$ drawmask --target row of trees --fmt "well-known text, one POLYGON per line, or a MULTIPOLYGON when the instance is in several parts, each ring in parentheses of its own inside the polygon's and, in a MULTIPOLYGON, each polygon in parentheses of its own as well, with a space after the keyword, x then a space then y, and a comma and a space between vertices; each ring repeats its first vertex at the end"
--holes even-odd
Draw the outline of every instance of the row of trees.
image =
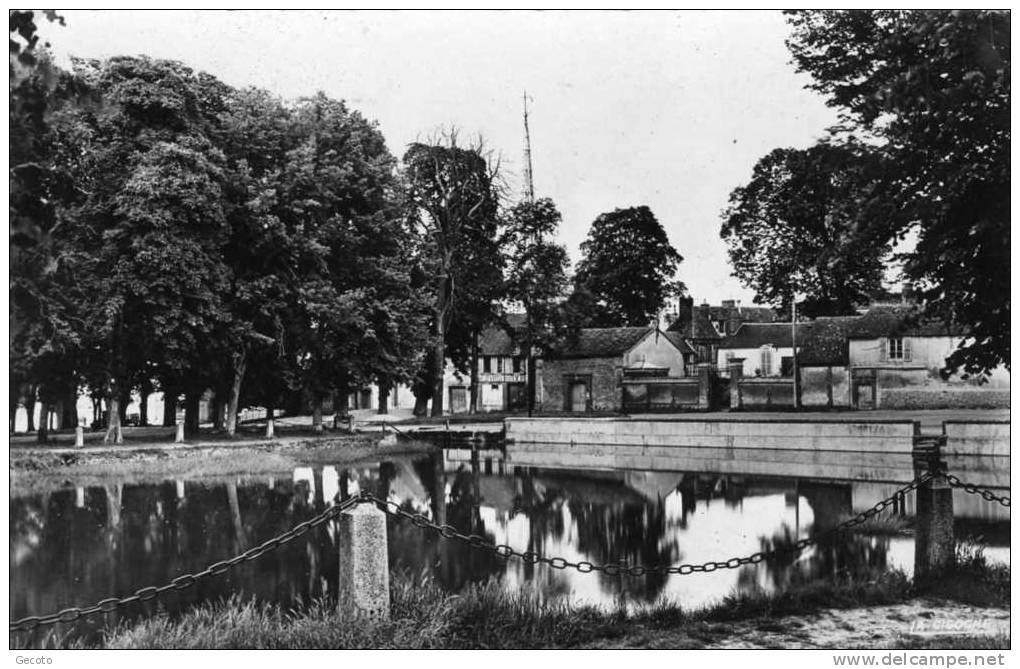
POLYGON ((812 76, 811 86, 840 112, 840 122, 821 143, 803 150, 776 149, 759 161, 749 183, 733 191, 720 233, 727 244, 735 275, 756 291, 758 300, 787 310, 795 291, 806 296, 800 308, 811 316, 849 314, 880 290, 882 271, 900 241, 917 240, 914 248, 899 254, 906 279, 925 303, 928 316, 967 325, 970 334, 946 362, 949 369, 977 375, 1010 363, 1009 282, 1010 15, 1005 11, 831 11, 790 11, 791 38, 787 42, 798 70, 812 76))
POLYGON ((183 395, 186 430, 197 430, 199 397, 212 388, 215 418, 232 435, 239 406, 311 406, 315 425, 321 426, 322 400, 376 382, 384 392, 397 383, 412 383, 421 414, 431 400, 433 415, 443 414, 443 372, 447 359, 477 382, 478 337, 485 326, 506 321, 507 310, 524 311, 526 326, 517 333, 534 379, 533 354, 561 340, 567 329, 590 325, 646 324, 679 285, 670 282, 680 258, 647 207, 604 214, 595 223, 570 291, 566 250, 553 241, 561 215, 547 198, 508 206, 498 166, 480 141, 465 146, 454 131, 408 147, 400 164, 389 152, 378 128, 344 103, 320 94, 288 103, 261 89, 236 89, 176 62, 134 58, 75 62, 71 73, 54 67, 36 46, 34 16, 29 12, 11 13, 11 420, 19 395, 41 400, 43 417, 59 402, 73 425, 76 394, 84 387, 108 406, 107 441, 120 442, 122 416, 131 393, 162 392, 170 422, 183 395), (606 282, 604 272, 611 266, 621 280, 606 282), (648 253, 659 263, 649 270, 648 253))

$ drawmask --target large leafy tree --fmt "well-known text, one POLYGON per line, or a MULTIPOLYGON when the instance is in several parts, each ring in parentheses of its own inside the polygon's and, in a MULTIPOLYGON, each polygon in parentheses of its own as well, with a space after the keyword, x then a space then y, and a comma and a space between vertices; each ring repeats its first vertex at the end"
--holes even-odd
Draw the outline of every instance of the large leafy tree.
POLYGON ((756 163, 750 183, 733 191, 721 230, 736 278, 756 291, 756 299, 787 312, 795 292, 804 295, 800 306, 806 316, 851 314, 881 288, 883 260, 888 250, 885 236, 874 237, 869 226, 868 203, 879 195, 884 170, 882 160, 865 146, 821 143, 805 150, 776 149, 756 163))
POLYGON ((571 301, 577 324, 593 327, 643 326, 654 320, 670 298, 684 293, 684 285, 674 278, 682 257, 670 243, 666 232, 647 206, 638 206, 602 214, 594 221, 585 242, 580 246, 583 256, 577 266, 574 278, 574 291, 571 301))
POLYGON ((562 217, 552 200, 545 198, 518 204, 509 213, 507 229, 503 240, 508 249, 506 288, 506 299, 523 309, 525 319, 523 327, 513 333, 527 357, 528 407, 529 413, 534 410, 536 383, 535 357, 546 350, 558 340, 563 326, 560 307, 568 284, 567 272, 569 266, 566 248, 552 241, 562 217))
POLYGON ((826 96, 830 105, 840 110, 845 129, 868 137, 895 169, 888 177, 887 213, 872 222, 891 239, 916 231, 917 247, 905 257, 905 272, 917 285, 929 315, 954 320, 969 327, 969 335, 947 361, 948 367, 978 374, 1010 361, 1009 241, 1010 161, 1010 12, 977 10, 839 11, 791 12, 792 37, 787 41, 798 69, 813 76, 811 87, 826 96))
POLYGON ((497 235, 499 198, 498 165, 490 162, 481 143, 467 147, 458 145, 456 132, 452 132, 432 143, 413 143, 404 154, 406 208, 408 220, 421 236, 422 246, 418 255, 420 272, 429 279, 432 310, 430 348, 426 356, 427 368, 421 374, 430 392, 433 416, 443 415, 443 370, 448 354, 460 358, 465 346, 452 346, 458 340, 449 338, 456 318, 468 325, 458 333, 465 334, 486 320, 491 303, 486 287, 497 284, 500 262, 499 253, 484 254, 485 249, 497 235), (489 271, 489 264, 495 264, 495 271, 489 271))

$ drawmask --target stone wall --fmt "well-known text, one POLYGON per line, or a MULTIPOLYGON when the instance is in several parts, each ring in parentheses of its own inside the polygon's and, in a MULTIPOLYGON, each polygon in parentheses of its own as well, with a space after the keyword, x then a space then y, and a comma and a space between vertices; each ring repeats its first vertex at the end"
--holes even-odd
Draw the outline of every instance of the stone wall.
POLYGON ((1010 394, 1009 390, 975 388, 971 387, 937 386, 932 385, 896 388, 881 388, 880 407, 884 409, 965 409, 1010 408, 1010 394))
POLYGON ((802 407, 850 407, 850 393, 849 374, 845 367, 812 367, 799 367, 801 402, 802 407))
POLYGON ((747 409, 794 407, 794 386, 792 378, 744 378, 739 381, 740 408, 747 409))
POLYGON ((543 394, 540 411, 560 411, 569 410, 568 403, 570 388, 565 382, 565 377, 575 375, 582 376, 591 375, 591 411, 616 411, 622 404, 622 394, 620 383, 622 376, 622 360, 615 358, 582 358, 580 359, 544 359, 541 372, 542 376, 543 394))

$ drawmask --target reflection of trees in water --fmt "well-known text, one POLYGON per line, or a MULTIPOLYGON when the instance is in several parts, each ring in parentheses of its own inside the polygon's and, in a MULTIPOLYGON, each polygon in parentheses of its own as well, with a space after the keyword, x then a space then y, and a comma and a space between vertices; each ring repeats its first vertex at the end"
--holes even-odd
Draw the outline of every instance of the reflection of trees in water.
MULTIPOLYGON (((825 580, 853 575, 863 575, 875 570, 884 570, 888 568, 888 554, 890 543, 889 537, 872 537, 851 533, 826 540, 798 554, 791 551, 785 551, 756 567, 750 566, 742 568, 738 578, 737 589, 745 594, 763 589, 758 577, 763 569, 772 589, 781 591, 797 584, 818 580, 825 580)), ((795 532, 785 524, 781 531, 760 539, 760 551, 769 551, 792 547, 798 538, 795 532)))

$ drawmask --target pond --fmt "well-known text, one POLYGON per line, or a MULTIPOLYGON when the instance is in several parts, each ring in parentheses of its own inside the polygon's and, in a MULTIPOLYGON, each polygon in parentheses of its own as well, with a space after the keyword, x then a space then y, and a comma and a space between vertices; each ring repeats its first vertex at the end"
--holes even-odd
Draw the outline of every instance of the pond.
MULTIPOLYGON (((472 462, 437 456, 410 456, 356 466, 301 468, 272 477, 223 481, 170 481, 157 485, 114 484, 18 497, 10 500, 10 614, 12 620, 127 595, 144 586, 161 585, 183 573, 198 571, 277 535, 341 499, 366 489, 439 521, 518 549, 576 562, 645 564, 697 563, 743 556, 822 531, 891 494, 898 485, 695 474, 673 471, 611 471, 512 467, 497 452, 472 462)), ((668 599, 689 609, 712 604, 733 593, 774 592, 797 580, 875 567, 913 570, 913 538, 889 531, 857 535, 836 544, 812 547, 793 558, 702 574, 625 577, 554 569, 496 557, 390 517, 387 524, 391 570, 433 576, 450 592, 492 578, 508 589, 529 588, 541 599, 559 598, 602 608, 638 607, 668 599)), ((130 607, 131 617, 164 609, 171 614, 194 604, 237 594, 290 605, 335 592, 337 575, 336 527, 331 522, 260 558, 181 592, 171 592, 157 601, 130 607)), ((958 535, 981 535, 988 558, 1009 562, 1009 514, 974 496, 958 500, 958 535)), ((90 637, 105 624, 101 615, 57 631, 90 637)), ((910 517, 912 498, 884 515, 910 517)))

